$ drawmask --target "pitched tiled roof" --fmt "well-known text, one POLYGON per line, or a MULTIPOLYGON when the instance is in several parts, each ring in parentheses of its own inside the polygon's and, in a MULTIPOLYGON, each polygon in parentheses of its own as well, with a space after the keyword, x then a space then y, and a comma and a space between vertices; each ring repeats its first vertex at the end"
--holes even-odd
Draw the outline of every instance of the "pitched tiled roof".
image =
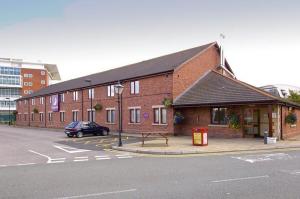
POLYGON ((70 80, 48 86, 22 98, 27 98, 57 93, 65 91, 78 89, 89 86, 85 81, 86 79, 90 79, 93 85, 97 85, 124 80, 145 76, 157 74, 165 72, 172 71, 183 63, 192 58, 212 45, 216 45, 216 42, 215 42, 193 48, 167 55, 133 64, 118 68, 94 74, 70 80))
POLYGON ((299 106, 293 103, 287 102, 287 101, 272 95, 266 92, 255 87, 240 81, 222 75, 214 71, 210 71, 203 76, 194 84, 183 93, 174 100, 174 105, 177 106, 207 105, 228 104, 258 103, 261 102, 278 102, 287 103, 292 105, 299 106))

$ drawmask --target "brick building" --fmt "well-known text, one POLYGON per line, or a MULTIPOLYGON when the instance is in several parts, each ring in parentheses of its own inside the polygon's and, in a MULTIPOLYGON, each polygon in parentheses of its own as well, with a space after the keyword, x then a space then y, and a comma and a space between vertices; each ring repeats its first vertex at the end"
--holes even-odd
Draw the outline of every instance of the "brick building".
POLYGON ((9 121, 9 109, 11 114, 16 108, 15 100, 21 97, 34 92, 48 86, 52 80, 60 80, 60 76, 56 65, 52 64, 25 62, 21 59, 4 58, 0 58, 0 121, 9 121))
POLYGON ((17 108, 18 112, 17 125, 44 127, 62 128, 72 121, 77 120, 90 120, 92 113, 96 122, 109 127, 113 131, 117 131, 119 122, 117 115, 118 111, 116 97, 113 87, 119 81, 124 87, 122 98, 122 121, 123 131, 129 133, 137 133, 147 131, 165 131, 176 135, 191 134, 191 128, 199 126, 209 127, 209 136, 228 137, 248 137, 261 136, 266 129, 270 134, 279 138, 284 138, 300 134, 300 124, 292 125, 286 124, 284 118, 288 113, 293 112, 300 116, 299 106, 295 104, 285 101, 259 89, 236 79, 234 73, 226 60, 220 58, 220 46, 215 42, 209 44, 186 50, 118 68, 52 85, 17 100, 17 108), (232 128, 229 117, 233 112, 236 116, 239 128, 232 128), (181 123, 174 124, 174 117, 179 113, 185 117, 181 123), (59 110, 53 110, 51 106, 55 98, 59 98, 59 110), (102 107, 102 109, 90 110, 90 97, 93 102, 93 107, 102 107), (164 101, 174 102, 171 106, 165 106, 164 101))

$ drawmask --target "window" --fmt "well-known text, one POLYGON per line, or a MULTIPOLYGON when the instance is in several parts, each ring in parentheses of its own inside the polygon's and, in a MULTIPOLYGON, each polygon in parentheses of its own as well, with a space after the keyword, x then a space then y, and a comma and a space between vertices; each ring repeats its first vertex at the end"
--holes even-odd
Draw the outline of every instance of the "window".
POLYGON ((19 98, 21 94, 20 91, 21 91, 20 88, 1 88, 0 91, 0 97, 8 97, 15 98, 19 98))
POLYGON ((19 76, 14 76, 0 75, 0 84, 15 85, 22 85, 21 82, 21 77, 19 76))
POLYGON ((60 113, 60 122, 64 122, 65 120, 65 113, 66 112, 62 111, 60 113))
POLYGON ((49 99, 49 104, 52 104, 52 96, 50 96, 49 99))
POLYGON ((114 96, 114 85, 111 85, 107 86, 107 96, 112 97, 114 96))
POLYGON ((44 113, 40 112, 39 115, 40 122, 42 122, 44 119, 44 113))
POLYGON ((24 100, 24 104, 26 105, 27 104, 27 100, 24 100))
POLYGON ((73 94, 73 101, 78 101, 78 91, 74 91, 73 94))
POLYGON ((213 124, 224 125, 228 123, 227 116, 227 108, 221 108, 217 107, 219 108, 212 108, 211 111, 211 123, 213 124))
POLYGON ((32 74, 28 74, 28 78, 32 78, 34 76, 32 74))
POLYGON ((88 98, 91 99, 91 98, 94 99, 94 88, 90 89, 88 91, 88 98))
POLYGON ((76 110, 73 110, 72 113, 72 120, 74 121, 78 121, 78 112, 80 111, 76 110))
POLYGON ((110 124, 115 123, 115 109, 113 108, 108 108, 107 110, 106 108, 106 112, 107 118, 106 116, 107 120, 106 119, 107 123, 112 123, 110 124))
POLYGON ((92 121, 91 115, 91 111, 93 115, 93 121, 95 121, 95 111, 93 108, 92 112, 89 108, 87 112, 88 114, 88 121, 92 122, 90 121, 92 121))
POLYGON ((64 102, 64 93, 63 93, 61 94, 60 95, 60 102, 64 102))
POLYGON ((44 104, 44 97, 40 97, 40 104, 44 104))
POLYGON ((20 75, 20 68, 16 67, 5 67, 1 66, 0 69, 0 74, 11 75, 20 75))
POLYGON ((24 116, 24 121, 27 121, 27 115, 29 114, 25 113, 24 116))
POLYGON ((130 118, 130 123, 140 123, 140 107, 131 107, 133 108, 129 108, 130 118))
POLYGON ((34 84, 32 82, 28 82, 28 86, 32 86, 34 84))
POLYGON ((130 93, 133 94, 139 94, 139 81, 134 81, 130 82, 130 93))
POLYGON ((28 82, 24 82, 24 86, 28 86, 28 82))
POLYGON ((24 76, 24 78, 28 78, 28 74, 25 73, 24 76))
POLYGON ((153 117, 154 115, 153 122, 155 124, 167 124, 167 109, 164 107, 156 106, 158 107, 153 107, 153 117))
POLYGON ((32 94, 33 92, 33 90, 28 90, 28 94, 32 94))
POLYGON ((41 80, 41 84, 45 84, 46 83, 45 80, 41 80))
POLYGON ((32 111, 31 116, 31 120, 34 121, 34 113, 32 111))
POLYGON ((53 120, 53 116, 52 112, 48 112, 48 120, 51 121, 53 120))
POLYGON ((41 75, 45 75, 45 71, 43 69, 41 72, 41 75))
POLYGON ((32 105, 35 105, 35 99, 33 99, 35 98, 31 99, 32 105))

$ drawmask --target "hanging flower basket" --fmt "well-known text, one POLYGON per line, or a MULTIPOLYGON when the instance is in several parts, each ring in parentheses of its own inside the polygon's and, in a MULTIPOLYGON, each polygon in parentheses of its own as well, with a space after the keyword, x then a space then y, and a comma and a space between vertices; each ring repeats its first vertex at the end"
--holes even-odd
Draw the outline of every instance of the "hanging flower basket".
POLYGON ((97 111, 101 111, 103 107, 102 106, 101 104, 97 103, 93 108, 97 111))
POLYGON ((167 108, 171 106, 172 104, 172 99, 166 98, 164 98, 164 100, 162 102, 163 105, 167 108))
POLYGON ((290 112, 285 118, 285 122, 288 124, 292 125, 296 124, 297 120, 297 117, 295 113, 290 112))
POLYGON ((33 111, 34 113, 38 113, 39 112, 37 108, 34 108, 33 111))
POLYGON ((228 118, 229 120, 229 127, 235 129, 240 129, 241 127, 240 123, 240 119, 239 115, 238 115, 235 113, 231 113, 228 118))
POLYGON ((179 112, 175 112, 174 119, 174 124, 179 124, 183 122, 184 118, 184 116, 179 112))

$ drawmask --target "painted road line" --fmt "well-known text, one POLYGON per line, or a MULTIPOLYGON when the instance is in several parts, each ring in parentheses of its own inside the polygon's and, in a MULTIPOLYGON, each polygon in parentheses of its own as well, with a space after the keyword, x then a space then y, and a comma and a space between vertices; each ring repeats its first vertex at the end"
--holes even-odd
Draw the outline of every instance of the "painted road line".
POLYGON ((79 162, 88 161, 88 159, 76 159, 72 161, 76 162, 79 162))
POLYGON ((134 192, 137 190, 135 189, 130 189, 126 190, 122 190, 116 191, 107 192, 97 193, 82 195, 71 196, 67 197, 62 197, 56 199, 69 199, 84 198, 93 197, 106 195, 117 194, 129 192, 134 192))
POLYGON ((82 157, 75 157, 75 159, 88 159, 88 157, 86 156, 82 157))
POLYGON ((104 155, 100 156, 95 156, 93 157, 98 158, 108 157, 110 156, 104 155))
POLYGON ((66 162, 64 161, 52 161, 50 162, 46 162, 49 164, 62 163, 66 162))
POLYGON ((271 154, 267 154, 249 155, 237 157, 232 157, 232 158, 244 161, 251 163, 260 162, 268 161, 279 160, 287 160, 292 159, 292 156, 288 155, 290 154, 282 153, 275 153, 271 154))
POLYGON ((124 154, 122 155, 116 155, 117 158, 121 159, 130 158, 134 157, 128 154, 124 154))
POLYGON ((235 178, 220 180, 210 181, 213 183, 229 182, 234 181, 250 180, 254 179, 269 178, 269 177, 268 175, 264 175, 262 176, 257 176, 249 177, 239 178, 235 178))
POLYGON ((37 163, 19 163, 21 164, 17 164, 17 166, 20 166, 33 165, 37 163))
POLYGON ((48 159, 47 163, 59 163, 64 162, 64 159, 66 158, 51 158, 51 157, 44 154, 42 154, 38 152, 32 150, 28 150, 29 152, 39 155, 48 159))
POLYGON ((0 167, 7 167, 9 165, 0 165, 0 167))
POLYGON ((87 152, 91 150, 81 149, 76 148, 72 147, 64 146, 53 145, 53 147, 57 148, 64 151, 68 153, 76 153, 87 152))
POLYGON ((109 157, 104 157, 100 158, 96 158, 96 160, 107 160, 112 158, 109 157))

